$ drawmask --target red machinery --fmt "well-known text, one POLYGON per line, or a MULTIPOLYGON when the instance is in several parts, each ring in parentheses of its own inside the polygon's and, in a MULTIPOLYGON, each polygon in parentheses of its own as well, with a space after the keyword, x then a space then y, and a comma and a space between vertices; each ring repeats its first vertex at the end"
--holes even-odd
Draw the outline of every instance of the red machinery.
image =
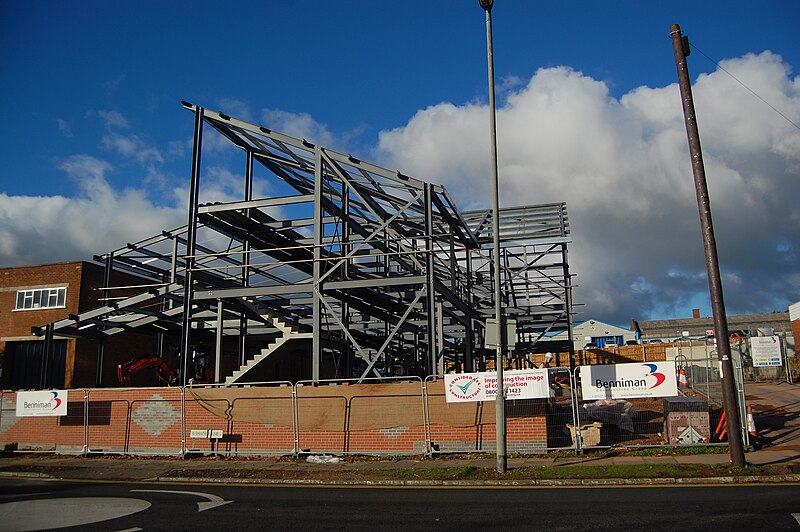
POLYGON ((145 355, 147 356, 118 365, 117 374, 119 383, 124 386, 131 386, 131 377, 136 374, 147 370, 152 371, 160 383, 171 385, 177 381, 177 375, 170 365, 160 357, 156 355, 145 355))

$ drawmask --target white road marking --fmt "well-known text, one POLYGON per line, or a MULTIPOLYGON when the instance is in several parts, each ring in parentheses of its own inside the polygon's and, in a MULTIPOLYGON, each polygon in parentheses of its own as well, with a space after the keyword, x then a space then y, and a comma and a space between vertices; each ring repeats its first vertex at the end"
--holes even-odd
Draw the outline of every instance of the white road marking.
POLYGON ((225 500, 220 497, 213 494, 198 492, 183 491, 163 490, 131 490, 131 492, 150 493, 168 493, 175 494, 190 495, 208 499, 208 502, 198 502, 198 511, 200 512, 227 504, 234 502, 233 500, 225 500))
POLYGON ((71 497, 9 502, 0 504, 0 513, 3 517, 2 529, 9 532, 16 531, 50 530, 56 528, 69 527, 101 522, 133 514, 145 510, 151 506, 150 502, 140 499, 108 497, 71 497))

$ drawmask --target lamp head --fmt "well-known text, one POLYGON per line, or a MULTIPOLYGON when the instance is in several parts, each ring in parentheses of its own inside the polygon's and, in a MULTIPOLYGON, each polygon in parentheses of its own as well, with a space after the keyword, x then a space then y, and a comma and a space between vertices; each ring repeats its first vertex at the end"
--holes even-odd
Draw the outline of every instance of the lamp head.
POLYGON ((479 2, 481 6, 485 11, 490 12, 493 6, 494 0, 479 0, 479 2))

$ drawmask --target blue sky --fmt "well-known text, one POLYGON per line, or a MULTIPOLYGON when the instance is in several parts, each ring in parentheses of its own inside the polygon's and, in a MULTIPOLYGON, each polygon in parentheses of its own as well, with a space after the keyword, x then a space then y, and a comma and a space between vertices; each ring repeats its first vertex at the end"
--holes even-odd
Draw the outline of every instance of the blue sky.
MULTIPOLYGON (((71 2, 6 0, 0 4, 0 135, 0 266, 83 259, 185 221, 192 116, 178 104, 182 99, 329 146, 423 179, 445 184, 462 207, 487 206, 485 190, 463 185, 485 182, 488 170, 485 18, 477 0, 391 1, 81 1, 71 2), (78 220, 70 231, 59 221, 66 213, 78 220)), ((676 74, 668 32, 671 23, 679 23, 691 42, 795 123, 800 123, 800 1, 548 2, 497 0, 493 11, 501 183, 503 205, 567 201, 573 221, 573 271, 577 276, 576 301, 585 304, 583 317, 624 324, 631 318, 689 317, 694 306, 710 314, 697 218, 675 84, 676 74)), ((800 213, 785 197, 797 197, 800 169, 798 128, 764 104, 695 49, 689 58, 708 173, 730 313, 782 310, 800 298, 800 213)), ((229 182, 242 170, 237 159, 223 155, 206 169, 221 196, 235 194, 229 182)))

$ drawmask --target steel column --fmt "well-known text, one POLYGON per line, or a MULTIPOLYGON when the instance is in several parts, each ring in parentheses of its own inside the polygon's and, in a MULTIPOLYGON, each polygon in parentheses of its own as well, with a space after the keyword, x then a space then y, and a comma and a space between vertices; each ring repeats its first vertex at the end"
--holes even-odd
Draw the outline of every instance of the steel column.
POLYGON ((49 360, 53 347, 53 330, 54 328, 52 323, 46 325, 43 349, 43 354, 40 371, 40 388, 47 388, 48 381, 47 377, 49 368, 49 360))
POLYGON ((430 184, 426 183, 424 187, 425 213, 425 234, 426 266, 426 300, 427 322, 427 352, 425 368, 427 375, 434 375, 436 370, 435 362, 436 354, 436 324, 435 313, 436 309, 435 298, 434 275, 433 238, 433 225, 432 204, 430 184))
POLYGON ((216 339, 215 350, 215 368, 214 379, 217 383, 222 382, 221 375, 221 368, 222 350, 224 326, 224 302, 220 299, 217 303, 216 339))
MULTIPOLYGON (((253 152, 249 149, 246 153, 246 168, 244 186, 244 200, 248 202, 252 200, 253 170, 253 152)), ((246 236, 242 243, 242 278, 241 283, 243 288, 249 287, 250 263, 250 240, 246 236)), ((247 335, 247 317, 245 313, 240 314, 239 339, 239 360, 240 365, 244 365, 246 361, 247 335)), ((250 219, 251 215, 249 207, 245 211, 246 218, 250 219)))
MULTIPOLYGON (((108 288, 111 283, 111 276, 113 269, 113 261, 114 253, 112 251, 106 255, 104 263, 103 286, 103 296, 106 304, 108 304, 108 288)), ((96 385, 98 387, 103 387, 103 375, 105 348, 105 338, 101 337, 98 343, 97 350, 96 385)), ((102 331, 105 327, 101 325, 97 329, 102 331)))
MULTIPOLYGON (((347 256, 351 253, 350 234, 351 230, 350 221, 350 198, 349 187, 343 183, 342 186, 342 238, 341 252, 343 256, 347 256)), ((349 340, 346 334, 342 334, 341 342, 340 359, 343 363, 342 372, 345 378, 352 378, 352 355, 349 340)), ((342 324, 345 329, 349 329, 351 321, 350 316, 350 306, 348 297, 346 294, 341 303, 342 307, 342 324)), ((352 259, 347 258, 342 265, 342 279, 347 281, 350 277, 350 265, 352 259)))
POLYGON ((315 147, 314 202, 313 225, 314 229, 313 238, 313 287, 313 329, 312 352, 312 380, 316 381, 320 380, 320 372, 322 353, 321 339, 322 315, 323 310, 321 304, 322 288, 320 284, 321 268, 321 249, 323 240, 322 199, 323 173, 323 165, 322 148, 315 147))
POLYGON ((565 301, 569 347, 569 355, 570 371, 573 371, 575 366, 575 356, 574 337, 572 315, 572 289, 571 280, 568 263, 568 253, 566 244, 562 244, 562 258, 564 277, 565 297, 565 301))
POLYGON ((474 356, 475 332, 473 315, 474 305, 473 301, 474 297, 473 291, 472 270, 472 251, 465 248, 466 266, 466 277, 467 301, 469 309, 467 316, 467 323, 465 327, 465 335, 464 339, 465 345, 465 355, 464 372, 471 372, 475 370, 474 356))
POLYGON ((193 275, 192 271, 195 262, 198 202, 199 198, 200 172, 204 111, 203 107, 197 107, 195 114, 190 192, 188 210, 188 222, 184 282, 181 352, 182 359, 181 376, 183 386, 187 384, 188 363, 191 353, 191 326, 193 290, 193 275))

